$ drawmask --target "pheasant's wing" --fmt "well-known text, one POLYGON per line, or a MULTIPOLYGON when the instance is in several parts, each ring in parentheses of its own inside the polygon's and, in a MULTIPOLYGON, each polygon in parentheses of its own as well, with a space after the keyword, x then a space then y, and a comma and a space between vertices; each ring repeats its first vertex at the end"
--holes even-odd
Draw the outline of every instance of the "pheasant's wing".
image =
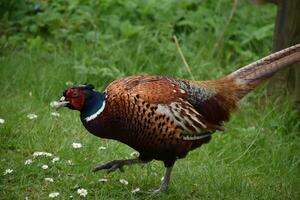
POLYGON ((129 94, 134 95, 132 94, 137 94, 145 101, 149 103, 156 104, 168 104, 175 101, 179 98, 184 98, 186 95, 185 91, 180 91, 180 90, 177 85, 172 82, 173 79, 171 78, 159 76, 131 76, 124 79, 123 80, 125 85, 125 89, 129 94))
MULTIPOLYGON (((189 101, 189 96, 188 91, 184 90, 179 84, 178 80, 170 78, 157 76, 138 76, 134 77, 130 77, 123 79, 127 93, 132 97, 132 101, 137 101, 137 99, 144 101, 145 105, 149 105, 152 109, 154 104, 157 112, 162 113, 167 116, 183 129, 183 139, 188 140, 194 140, 201 139, 207 137, 211 134, 217 130, 223 130, 222 126, 211 123, 200 113, 195 108, 189 101)), ((199 97, 199 102, 201 99, 199 97)))

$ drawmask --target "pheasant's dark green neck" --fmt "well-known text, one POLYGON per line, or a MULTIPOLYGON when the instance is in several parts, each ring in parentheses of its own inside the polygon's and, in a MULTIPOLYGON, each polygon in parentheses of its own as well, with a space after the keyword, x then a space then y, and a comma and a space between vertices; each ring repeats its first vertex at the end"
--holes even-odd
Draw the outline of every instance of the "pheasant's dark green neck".
POLYGON ((87 120, 85 121, 89 121, 95 118, 99 115, 101 114, 101 113, 104 109, 105 105, 105 101, 106 93, 102 93, 94 91, 93 92, 88 95, 90 95, 87 99, 85 103, 85 105, 81 112, 81 118, 87 120))

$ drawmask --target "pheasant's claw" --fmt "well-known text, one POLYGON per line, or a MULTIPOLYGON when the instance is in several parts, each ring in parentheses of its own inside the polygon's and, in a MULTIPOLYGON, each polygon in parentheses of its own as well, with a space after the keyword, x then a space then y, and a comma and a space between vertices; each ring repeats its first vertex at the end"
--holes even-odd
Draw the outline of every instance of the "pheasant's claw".
POLYGON ((172 168, 172 165, 171 167, 167 167, 166 170, 164 177, 164 179, 163 179, 159 188, 160 189, 158 189, 148 192, 148 194, 153 195, 159 195, 167 191, 169 184, 172 168))
POLYGON ((114 160, 112 161, 111 161, 105 164, 100 164, 95 167, 95 168, 91 171, 96 172, 100 170, 106 170, 107 173, 110 173, 118 169, 122 172, 124 172, 124 168, 123 167, 125 164, 123 160, 114 160))

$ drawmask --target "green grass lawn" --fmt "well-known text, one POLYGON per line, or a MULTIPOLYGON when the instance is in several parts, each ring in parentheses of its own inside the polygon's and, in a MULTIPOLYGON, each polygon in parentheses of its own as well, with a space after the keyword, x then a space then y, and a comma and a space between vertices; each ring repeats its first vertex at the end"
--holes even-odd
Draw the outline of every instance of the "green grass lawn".
POLYGON ((232 115, 231 121, 226 124, 225 133, 216 133, 210 143, 191 152, 187 157, 176 162, 168 192, 159 197, 155 197, 144 194, 132 194, 132 190, 139 188, 144 191, 154 189, 159 186, 164 170, 163 163, 157 161, 141 166, 126 167, 124 174, 118 171, 108 175, 103 172, 92 173, 91 169, 98 163, 115 159, 130 158, 133 150, 125 145, 114 141, 97 138, 86 131, 81 124, 78 113, 65 109, 59 110, 60 116, 53 116, 49 103, 59 98, 69 83, 92 83, 100 90, 104 89, 108 83, 120 77, 135 74, 154 74, 188 78, 192 77, 184 66, 171 36, 176 35, 195 79, 212 79, 220 77, 244 65, 270 53, 276 11, 274 6, 256 7, 244 1, 239 3, 234 16, 227 27, 225 28, 232 8, 232 1, 203 1, 200 6, 189 7, 194 1, 189 1, 185 4, 180 1, 172 1, 168 3, 135 1, 135 5, 128 3, 112 6, 108 2, 103 13, 98 13, 100 24, 92 30, 97 32, 97 41, 85 39, 70 43, 58 40, 32 36, 15 47, 7 45, 0 54, 0 117, 6 120, 0 126, 0 199, 48 199, 51 192, 59 192, 58 199, 211 199, 300 199, 300 129, 299 116, 292 109, 291 103, 287 100, 278 102, 271 100, 266 96, 264 87, 249 95, 241 102, 240 111, 232 115), (33 156, 34 152, 51 152, 52 157, 33 156), (88 193, 85 198, 76 193, 78 188, 85 188, 88 193), (71 146, 73 142, 82 144, 81 148, 75 149, 71 146), (13 169, 13 173, 4 175, 5 169, 13 169), (226 28, 225 34, 217 45, 217 40, 226 28), (128 185, 120 184, 120 179, 128 180, 128 185), (27 114, 36 114, 37 118, 29 119, 27 114), (32 159, 32 164, 24 165, 27 159, 32 159), (59 161, 51 162, 54 157, 60 157, 59 161), (44 179, 53 177, 53 183, 44 179), (98 181, 103 178, 108 179, 105 183, 98 181), (42 165, 48 165, 48 169, 43 169, 42 165))

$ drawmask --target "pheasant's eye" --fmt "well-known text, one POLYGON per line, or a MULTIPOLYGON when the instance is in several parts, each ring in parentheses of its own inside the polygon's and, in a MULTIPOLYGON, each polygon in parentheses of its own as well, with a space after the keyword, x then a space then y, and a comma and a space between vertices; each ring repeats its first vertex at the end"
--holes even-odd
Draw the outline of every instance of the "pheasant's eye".
POLYGON ((80 94, 78 93, 73 93, 72 96, 74 98, 76 98, 80 96, 80 94))

